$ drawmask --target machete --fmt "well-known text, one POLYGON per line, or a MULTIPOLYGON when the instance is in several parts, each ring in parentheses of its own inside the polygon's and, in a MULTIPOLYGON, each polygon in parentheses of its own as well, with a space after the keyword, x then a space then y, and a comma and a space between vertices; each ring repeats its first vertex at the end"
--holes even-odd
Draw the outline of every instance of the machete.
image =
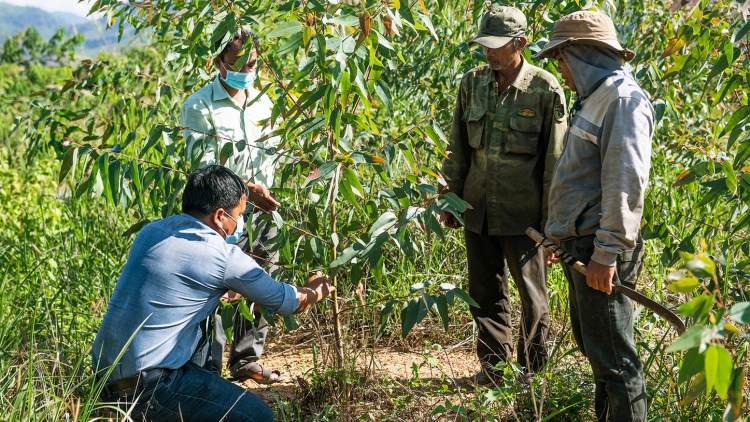
MULTIPOLYGON (((685 324, 676 314, 662 305, 635 291, 623 285, 613 285, 612 290, 621 293, 655 313, 668 322, 677 330, 678 334, 682 334, 685 330, 685 324)), ((530 227, 526 230, 526 234, 536 242, 552 253, 562 261, 568 264, 583 275, 587 274, 587 266, 571 255, 564 251, 556 244, 534 229, 530 227)))

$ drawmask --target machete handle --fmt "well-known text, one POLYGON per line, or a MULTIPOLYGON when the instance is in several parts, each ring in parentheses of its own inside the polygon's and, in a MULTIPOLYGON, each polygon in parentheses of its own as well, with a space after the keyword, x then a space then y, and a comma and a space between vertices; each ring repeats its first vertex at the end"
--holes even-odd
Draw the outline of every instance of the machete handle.
POLYGON ((586 265, 576 259, 576 258, 564 251, 557 245, 542 234, 534 229, 530 227, 526 229, 525 233, 536 242, 547 250, 585 276, 587 273, 587 269, 586 265))

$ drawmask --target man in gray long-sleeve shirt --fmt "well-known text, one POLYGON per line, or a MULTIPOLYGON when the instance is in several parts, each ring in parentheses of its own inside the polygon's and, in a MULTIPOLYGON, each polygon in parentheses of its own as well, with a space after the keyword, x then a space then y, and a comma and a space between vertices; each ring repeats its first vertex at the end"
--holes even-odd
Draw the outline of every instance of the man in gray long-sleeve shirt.
POLYGON ((583 11, 562 17, 554 26, 551 42, 535 57, 555 57, 567 86, 578 95, 571 112, 565 147, 554 172, 549 199, 549 214, 545 232, 551 239, 559 241, 562 249, 588 264, 588 273, 585 277, 564 263, 564 271, 569 282, 570 307, 572 330, 577 344, 592 366, 595 382, 595 410, 598 421, 645 421, 647 414, 646 392, 642 366, 636 351, 633 336, 633 305, 629 298, 611 291, 613 283, 634 287, 643 266, 643 243, 639 229, 650 165, 651 143, 654 127, 653 109, 646 95, 623 67, 623 59, 631 60, 635 53, 620 46, 611 19, 600 13, 583 11))

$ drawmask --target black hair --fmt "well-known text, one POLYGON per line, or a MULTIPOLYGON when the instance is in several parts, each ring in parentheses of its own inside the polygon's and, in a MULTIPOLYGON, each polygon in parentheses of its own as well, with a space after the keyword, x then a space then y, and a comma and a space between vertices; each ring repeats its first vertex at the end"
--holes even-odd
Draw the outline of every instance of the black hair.
MULTIPOLYGON (((259 52, 259 39, 257 35, 250 30, 242 29, 241 30, 233 34, 233 39, 227 42, 226 43, 217 56, 223 61, 224 57, 230 46, 234 41, 239 40, 244 44, 248 37, 252 38, 252 43, 256 51, 259 52)), ((214 50, 217 51, 221 48, 221 44, 222 40, 216 41, 214 45, 214 50)))
POLYGON ((242 179, 229 169, 219 165, 211 165, 204 168, 197 170, 190 174, 182 196, 182 208, 183 212, 199 217, 204 217, 212 214, 217 210, 221 208, 228 210, 237 206, 243 196, 247 197, 248 189, 242 179))

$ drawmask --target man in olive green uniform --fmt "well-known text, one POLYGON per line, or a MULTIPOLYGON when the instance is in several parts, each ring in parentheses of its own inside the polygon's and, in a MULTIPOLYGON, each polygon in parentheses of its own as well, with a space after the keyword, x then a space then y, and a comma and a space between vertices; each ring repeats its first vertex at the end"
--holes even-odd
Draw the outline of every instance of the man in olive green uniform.
MULTIPOLYGON (((547 270, 543 250, 524 234, 527 227, 544 228, 547 217, 547 202, 554 165, 562 150, 564 134, 567 128, 563 91, 553 75, 526 62, 521 54, 527 43, 525 36, 526 18, 520 10, 510 7, 500 7, 484 14, 479 33, 471 42, 482 45, 488 64, 473 69, 464 74, 458 94, 450 136, 449 158, 442 164, 449 190, 472 206, 463 214, 469 277, 469 294, 481 307, 471 309, 479 331, 477 349, 482 369, 473 379, 480 385, 491 385, 500 381, 493 369, 498 363, 512 358, 510 295, 508 291, 508 269, 521 297, 521 324, 517 348, 517 360, 530 375, 539 370, 547 361, 546 343, 549 325, 549 315, 546 291, 547 270)), ((440 219, 448 226, 456 228, 461 225, 453 214, 443 212, 440 219)))

